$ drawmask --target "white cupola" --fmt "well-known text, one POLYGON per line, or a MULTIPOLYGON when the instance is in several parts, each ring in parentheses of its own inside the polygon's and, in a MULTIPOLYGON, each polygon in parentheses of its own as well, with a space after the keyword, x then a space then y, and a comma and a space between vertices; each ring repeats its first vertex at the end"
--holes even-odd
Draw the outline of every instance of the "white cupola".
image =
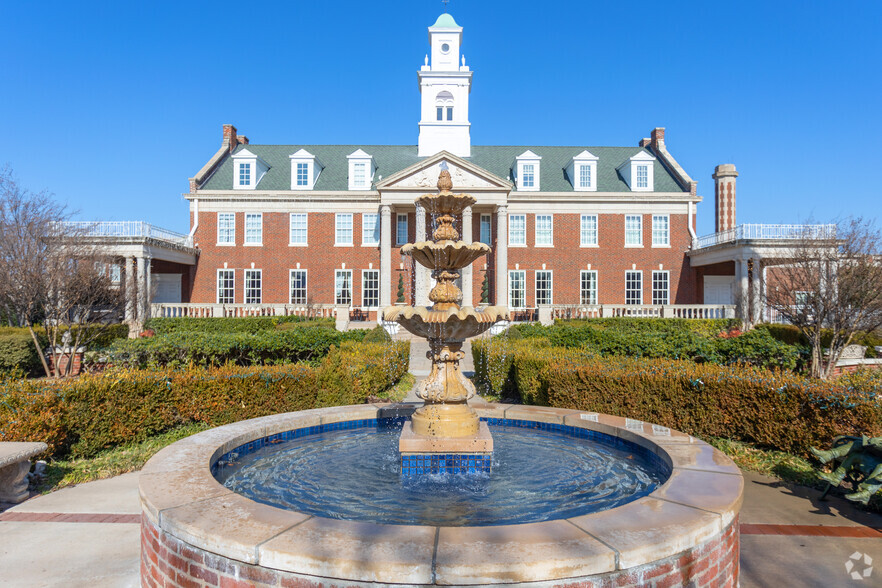
POLYGON ((443 149, 460 157, 470 157, 470 124, 468 118, 468 100, 471 87, 471 72, 465 64, 465 56, 459 56, 463 30, 448 13, 440 15, 433 25, 428 28, 431 60, 428 55, 418 74, 421 97, 421 113, 418 156, 432 156, 443 149))

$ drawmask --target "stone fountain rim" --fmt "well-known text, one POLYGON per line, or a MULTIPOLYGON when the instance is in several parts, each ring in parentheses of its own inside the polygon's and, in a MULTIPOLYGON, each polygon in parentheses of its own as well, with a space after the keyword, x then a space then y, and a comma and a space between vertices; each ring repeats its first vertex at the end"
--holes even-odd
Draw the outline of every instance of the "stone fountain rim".
POLYGON ((417 584, 448 583, 508 583, 581 578, 620 571, 662 560, 722 534, 735 521, 742 502, 743 478, 731 459, 704 442, 680 432, 629 419, 583 411, 516 405, 475 403, 479 416, 564 424, 614 435, 650 449, 671 466, 671 477, 649 495, 616 508, 577 517, 525 524, 483 527, 440 527, 413 525, 389 525, 315 517, 254 502, 223 487, 211 474, 211 465, 223 454, 255 439, 303 427, 374 418, 389 404, 358 405, 308 410, 257 418, 211 429, 172 444, 155 455, 143 468, 139 482, 143 521, 196 548, 234 561, 310 577, 342 579, 357 582, 387 582, 417 584), (469 544, 493 545, 498 547, 483 550, 484 560, 477 561, 469 544), (563 563, 558 543, 565 537, 570 539, 563 563))

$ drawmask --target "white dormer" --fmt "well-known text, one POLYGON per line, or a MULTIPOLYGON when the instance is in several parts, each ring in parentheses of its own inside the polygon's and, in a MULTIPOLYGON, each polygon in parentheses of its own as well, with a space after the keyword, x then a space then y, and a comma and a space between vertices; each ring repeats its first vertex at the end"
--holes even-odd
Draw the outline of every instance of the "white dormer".
POLYGON ((361 149, 347 156, 349 168, 348 190, 369 190, 371 189, 375 168, 372 156, 368 154, 361 149))
POLYGON ((291 190, 312 190, 324 166, 315 156, 303 149, 289 156, 291 163, 291 190))
POLYGON ((592 154, 588 151, 584 150, 573 158, 566 170, 575 191, 597 191, 597 167, 598 157, 592 154))
POLYGON ((515 181, 518 191, 540 191, 540 167, 541 157, 529 150, 516 157, 514 175, 515 173, 515 181))
POLYGON ((268 164, 255 154, 246 149, 242 149, 231 156, 233 163, 233 188, 242 190, 255 189, 262 178, 269 168, 268 164))
POLYGON ((654 191, 654 165, 656 158, 645 150, 642 150, 621 164, 617 169, 629 186, 632 191, 654 191))

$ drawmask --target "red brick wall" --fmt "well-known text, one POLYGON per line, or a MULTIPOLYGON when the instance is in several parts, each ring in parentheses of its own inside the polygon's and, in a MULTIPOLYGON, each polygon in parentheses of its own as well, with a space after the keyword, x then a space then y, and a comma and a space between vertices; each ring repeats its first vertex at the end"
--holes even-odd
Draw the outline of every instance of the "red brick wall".
MULTIPOLYGON (((141 583, 144 588, 218 586, 234 588, 257 587, 317 588, 337 585, 337 581, 298 575, 251 565, 198 549, 157 528, 147 517, 142 515, 141 528, 141 583)), ((721 534, 698 546, 662 560, 634 568, 587 578, 570 580, 557 584, 558 588, 644 587, 671 588, 689 585, 698 588, 733 588, 738 585, 740 540, 737 517, 721 534)), ((347 587, 358 584, 346 582, 347 587)))
MULTIPOLYGON (((554 248, 535 248, 535 214, 527 213, 527 248, 508 247, 508 268, 526 270, 527 306, 535 306, 535 270, 541 270, 543 262, 553 273, 553 303, 558 304, 579 304, 581 271, 589 264, 598 272, 598 298, 600 304, 625 304, 625 272, 634 265, 643 272, 643 302, 648 305, 652 299, 651 271, 661 268, 670 272, 670 303, 688 304, 700 301, 700 290, 685 254, 691 244, 686 214, 670 215, 670 248, 652 248, 652 214, 643 215, 643 248, 624 248, 624 214, 598 214, 598 248, 580 248, 580 214, 553 214, 554 248)), ((353 306, 362 306, 361 271, 373 263, 373 269, 380 269, 379 247, 361 247, 362 214, 353 214, 354 247, 334 247, 334 213, 308 213, 308 247, 289 247, 289 217, 287 213, 263 213, 263 247, 244 246, 244 212, 236 212, 236 247, 217 247, 217 212, 203 212, 194 238, 202 252, 193 276, 191 303, 215 303, 217 272, 225 262, 235 271, 235 302, 244 303, 244 269, 263 269, 263 303, 288 303, 289 269, 299 268, 308 270, 309 296, 314 304, 334 304, 334 271, 344 264, 353 271, 353 306)), ((479 304, 485 271, 490 275, 491 303, 507 304, 507 300, 495 301, 495 276, 496 216, 494 212, 491 222, 494 252, 473 264, 472 293, 474 303, 479 304)), ((396 299, 401 264, 404 263, 406 302, 413 303, 412 261, 400 255, 400 247, 396 245, 396 214, 392 212, 392 267, 390 289, 392 302, 396 299)), ((475 211, 472 223, 472 240, 478 242, 480 235, 480 211, 475 211)), ((416 239, 415 214, 408 213, 409 242, 416 239)), ((432 219, 427 215, 427 239, 431 239, 432 219)))

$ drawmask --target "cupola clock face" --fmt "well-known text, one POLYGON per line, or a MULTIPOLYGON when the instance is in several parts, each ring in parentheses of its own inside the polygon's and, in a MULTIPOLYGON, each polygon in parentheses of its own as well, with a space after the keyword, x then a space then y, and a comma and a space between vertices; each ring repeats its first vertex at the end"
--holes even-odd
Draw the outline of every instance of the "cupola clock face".
POLYGON ((448 53, 450 49, 450 47, 448 43, 444 43, 441 45, 441 49, 442 53, 448 53))

